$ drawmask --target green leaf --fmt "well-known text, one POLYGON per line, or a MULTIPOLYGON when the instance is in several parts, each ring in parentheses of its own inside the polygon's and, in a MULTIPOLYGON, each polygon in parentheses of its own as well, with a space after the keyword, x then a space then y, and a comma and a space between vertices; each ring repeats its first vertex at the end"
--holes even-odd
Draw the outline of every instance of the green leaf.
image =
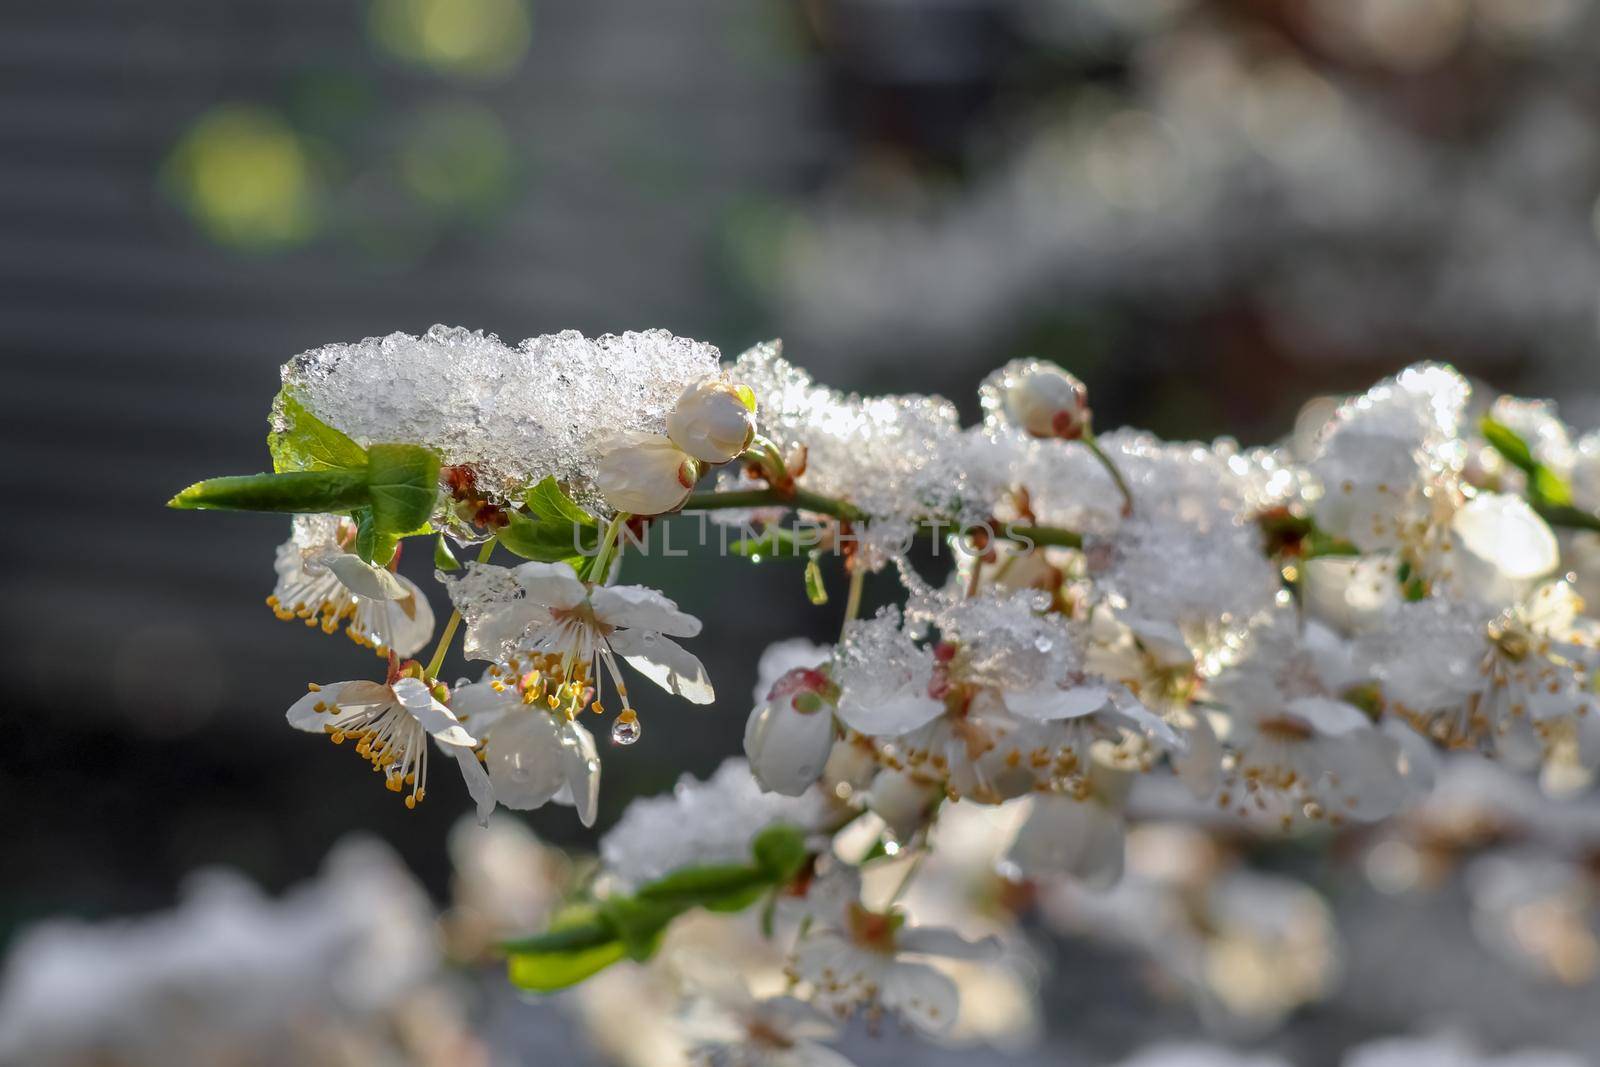
POLYGON ((1480 430, 1487 441, 1504 459, 1524 472, 1528 476, 1530 497, 1534 503, 1562 507, 1571 505, 1573 500, 1571 486, 1561 475, 1536 459, 1528 443, 1511 428, 1496 420, 1486 416, 1480 422, 1480 430))
POLYGON ((337 471, 329 470, 221 477, 198 482, 181 491, 168 502, 169 507, 188 510, 232 510, 301 513, 345 512, 369 503, 370 493, 365 472, 337 471))
POLYGON ((1573 502, 1572 488, 1568 482, 1554 471, 1541 464, 1537 470, 1532 473, 1530 487, 1536 502, 1559 506, 1570 506, 1573 502))
POLYGON ((804 832, 796 827, 782 822, 767 827, 752 840, 752 853, 757 865, 775 882, 780 884, 790 882, 805 866, 809 855, 805 842, 804 832))
POLYGON ((1331 536, 1318 529, 1312 529, 1305 541, 1303 558, 1307 560, 1328 557, 1352 557, 1362 555, 1361 550, 1351 542, 1331 536))
POLYGON ((444 534, 440 533, 436 538, 434 548, 434 561, 436 569, 444 571, 452 571, 460 568, 460 563, 454 554, 444 534))
POLYGON ((544 562, 567 561, 576 567, 585 557, 585 553, 591 556, 598 551, 599 534, 594 525, 575 524, 567 519, 538 519, 519 511, 507 511, 508 523, 497 531, 496 537, 507 549, 524 558, 544 562))
POLYGON ((358 556, 367 562, 379 566, 386 566, 393 557, 400 537, 378 530, 371 506, 354 509, 351 513, 357 528, 355 547, 358 556))
POLYGON ((825 605, 828 601, 828 594, 816 553, 812 553, 808 558, 805 568, 804 577, 806 593, 810 603, 816 606, 825 605))
POLYGON ((582 904, 567 907, 558 913, 545 933, 504 943, 501 947, 509 953, 538 955, 571 952, 595 947, 617 940, 617 931, 594 904, 582 904))
POLYGON ((280 390, 272 405, 271 424, 274 428, 268 435, 268 445, 275 472, 334 470, 359 470, 367 465, 367 452, 348 436, 318 419, 303 407, 301 403, 285 391, 280 390))
POLYGON ((615 930, 628 957, 639 962, 647 961, 655 952, 665 929, 670 922, 690 907, 684 904, 646 900, 635 897, 612 897, 599 902, 601 915, 615 930))
POLYGON ((801 538, 791 531, 777 526, 769 526, 758 535, 741 539, 729 545, 730 552, 757 561, 766 558, 803 558, 814 547, 817 538, 801 538))
POLYGON ((698 906, 713 910, 734 911, 740 910, 752 903, 770 886, 771 877, 764 869, 743 865, 713 865, 679 869, 641 888, 636 896, 638 900, 687 908, 698 906))
POLYGON ((440 458, 429 449, 413 445, 386 444, 372 446, 368 451, 367 484, 375 529, 381 533, 404 536, 426 530, 439 492, 440 458))
POLYGON ((1484 416, 1480 423, 1480 430, 1487 441, 1494 448, 1510 463, 1527 473, 1532 474, 1539 466, 1529 447, 1519 434, 1504 424, 1488 416, 1484 416))
POLYGON ((593 528, 598 528, 598 520, 573 502, 553 476, 547 476, 525 494, 524 500, 533 516, 539 520, 564 522, 570 525, 593 528))
POLYGON ((559 991, 575 985, 625 958, 626 950, 621 940, 611 940, 593 946, 566 951, 544 952, 521 952, 511 955, 508 961, 508 978, 513 985, 522 990, 544 993, 559 991))

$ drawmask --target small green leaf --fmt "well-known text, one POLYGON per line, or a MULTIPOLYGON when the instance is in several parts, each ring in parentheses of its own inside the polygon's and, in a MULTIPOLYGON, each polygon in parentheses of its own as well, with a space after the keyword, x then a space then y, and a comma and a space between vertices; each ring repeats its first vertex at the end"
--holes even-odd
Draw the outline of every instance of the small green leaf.
POLYGON ((169 507, 188 510, 197 509, 305 513, 345 512, 368 503, 370 496, 365 473, 329 470, 221 477, 198 482, 181 491, 168 502, 169 507))
POLYGON ((460 568, 460 564, 453 552, 444 534, 440 532, 435 539, 434 552, 434 561, 436 569, 444 571, 452 571, 460 568))
POLYGON ((1541 464, 1530 476, 1530 486, 1534 499, 1538 502, 1558 506, 1570 506, 1573 502, 1573 493, 1570 484, 1556 472, 1541 464))
POLYGON ((358 556, 367 562, 379 566, 386 566, 393 557, 400 537, 378 530, 371 507, 361 507, 353 510, 351 514, 357 529, 355 546, 358 556))
POLYGON ((372 446, 368 451, 367 482, 375 527, 380 532, 397 536, 406 536, 427 528, 439 491, 440 458, 431 450, 415 445, 386 444, 372 446))
POLYGON ((763 937, 769 940, 773 938, 775 930, 775 922, 779 892, 775 890, 767 895, 760 914, 760 927, 763 937))
POLYGON ((806 593, 809 600, 815 606, 825 605, 828 601, 828 594, 816 553, 812 553, 808 558, 805 568, 804 577, 806 593))
POLYGON ((1331 536, 1318 529, 1313 529, 1305 540, 1303 558, 1307 560, 1328 557, 1350 557, 1362 555, 1361 550, 1351 542, 1331 536))
POLYGON ((544 562, 566 561, 577 567, 587 555, 591 556, 598 551, 599 533, 593 526, 577 525, 565 519, 538 519, 519 511, 507 511, 506 516, 508 523, 497 531, 496 537, 507 549, 524 558, 544 562))
POLYGON ((758 535, 741 539, 729 545, 730 551, 737 555, 756 560, 767 558, 803 558, 815 545, 817 538, 813 537, 801 538, 792 531, 776 526, 769 526, 758 535))
POLYGON ((367 465, 367 452, 348 436, 318 419, 286 391, 280 390, 273 402, 270 421, 274 429, 268 434, 268 445, 275 472, 331 470, 359 470, 367 465))
POLYGON ((543 993, 555 992, 575 985, 625 958, 626 950, 621 940, 611 940, 597 945, 572 950, 541 953, 521 952, 511 955, 508 962, 508 976, 510 983, 522 990, 543 993))
POLYGON ((740 910, 755 901, 770 884, 771 878, 764 869, 743 865, 712 865, 679 869, 641 888, 636 896, 638 900, 684 907, 705 907, 715 910, 740 910))
POLYGON ((594 528, 598 526, 598 521, 572 501, 553 476, 547 476, 525 494, 524 500, 534 517, 541 520, 561 521, 571 525, 594 528))
POLYGON ((617 935, 628 957, 640 963, 654 955, 666 926, 675 918, 688 909, 689 905, 648 900, 635 897, 612 897, 599 902, 600 915, 617 931, 617 935))
POLYGON ((1496 449, 1506 460, 1523 471, 1531 474, 1539 465, 1526 442, 1510 427, 1486 415, 1480 422, 1480 431, 1490 445, 1496 449))
POLYGON ((775 882, 780 884, 790 882, 805 865, 809 854, 806 847, 804 832, 791 824, 778 823, 764 829, 752 840, 752 853, 757 865, 775 882))
POLYGON ((1538 460, 1525 440, 1509 426, 1486 416, 1480 422, 1480 431, 1488 442, 1507 461, 1524 472, 1528 478, 1529 493, 1533 503, 1563 507, 1571 505, 1573 498, 1570 484, 1559 474, 1538 460))

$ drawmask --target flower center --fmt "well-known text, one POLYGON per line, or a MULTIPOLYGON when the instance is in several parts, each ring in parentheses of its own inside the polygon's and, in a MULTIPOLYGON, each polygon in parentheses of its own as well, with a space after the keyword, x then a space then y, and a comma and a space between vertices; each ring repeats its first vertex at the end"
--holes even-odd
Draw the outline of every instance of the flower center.
POLYGON ((1259 733, 1270 739, 1287 742, 1302 742, 1310 740, 1314 735, 1314 731, 1308 722, 1288 713, 1263 719, 1258 726, 1259 733))
POLYGON ((895 933, 900 924, 892 913, 873 912, 858 904, 852 903, 848 913, 848 929, 852 941, 858 945, 878 952, 891 953, 894 948, 895 933))

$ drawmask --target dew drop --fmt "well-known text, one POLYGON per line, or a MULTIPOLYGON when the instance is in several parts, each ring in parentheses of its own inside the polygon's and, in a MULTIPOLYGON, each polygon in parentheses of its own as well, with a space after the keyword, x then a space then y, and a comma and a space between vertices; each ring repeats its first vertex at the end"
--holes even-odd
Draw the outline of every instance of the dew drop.
POLYGON ((638 741, 641 735, 641 726, 637 718, 627 719, 620 717, 613 724, 611 731, 611 739, 614 744, 625 746, 631 745, 638 741))

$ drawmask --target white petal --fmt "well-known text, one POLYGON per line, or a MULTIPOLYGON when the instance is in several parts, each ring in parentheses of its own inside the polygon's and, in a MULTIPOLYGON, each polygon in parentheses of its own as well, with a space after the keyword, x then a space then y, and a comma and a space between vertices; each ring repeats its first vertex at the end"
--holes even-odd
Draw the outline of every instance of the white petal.
POLYGON ((436 620, 431 604, 426 595, 416 583, 404 576, 398 576, 405 594, 394 603, 391 614, 393 631, 388 636, 395 653, 403 658, 414 655, 422 649, 432 637, 436 620))
POLYGON ((397 680, 391 688, 397 702, 409 712, 432 737, 444 744, 473 747, 479 742, 461 725, 452 711, 434 698, 428 686, 420 679, 407 677, 397 680))
POLYGON ((1335 810, 1360 821, 1371 822, 1386 818, 1395 813, 1411 796, 1412 790, 1399 771, 1400 744, 1394 737, 1377 730, 1362 730, 1339 738, 1324 760, 1326 768, 1337 776, 1337 785, 1328 785, 1328 797, 1335 810))
POLYGON ((699 659, 666 637, 644 631, 623 630, 612 634, 608 641, 615 653, 623 656, 631 666, 663 688, 696 704, 710 704, 716 697, 699 659))
POLYGON ((949 977, 927 965, 897 961, 887 968, 882 978, 879 998, 884 1006, 898 1013, 903 1019, 922 1032, 933 1035, 943 1033, 953 1024, 959 1007, 959 995, 956 985, 949 977))
POLYGON ((516 580, 533 603, 549 608, 569 610, 582 604, 588 592, 570 565, 562 562, 550 563, 531 561, 520 565, 514 569, 516 580))
POLYGON ((1390 553, 1358 557, 1319 557, 1302 563, 1302 590, 1307 613, 1346 633, 1359 631, 1379 619, 1387 608, 1400 602, 1400 585, 1395 576, 1399 563, 1390 553))
POLYGON ((1175 752, 1182 752, 1186 743, 1184 736, 1180 734, 1163 718, 1133 699, 1127 699, 1113 706, 1112 715, 1124 720, 1127 727, 1164 749, 1175 752))
POLYGON ((496 691, 492 680, 485 680, 458 687, 451 693, 450 706, 460 722, 477 737, 484 738, 507 714, 524 706, 520 696, 514 688, 508 686, 496 691))
POLYGON ((1307 722, 1318 733, 1329 737, 1346 735, 1356 731, 1371 729, 1372 723, 1364 713, 1348 703, 1324 697, 1303 697, 1288 701, 1286 710, 1307 722))
POLYGON ((654 589, 642 586, 606 586, 594 590, 590 597, 597 619, 612 626, 632 628, 683 638, 698 636, 702 627, 698 619, 681 611, 673 601, 654 589))
POLYGON ((789 1049, 776 1051, 768 1056, 771 1067, 856 1067, 853 1063, 837 1051, 809 1040, 801 1040, 789 1049))
POLYGON ((931 926, 906 927, 896 935, 895 944, 898 950, 908 953, 937 956, 950 959, 984 962, 993 962, 1001 956, 1001 943, 992 936, 970 941, 949 928, 931 926))
POLYGON ((1451 529, 1466 550, 1508 578, 1516 580, 1534 579, 1550 573, 1559 563, 1559 546, 1547 523, 1519 496, 1496 493, 1481 493, 1458 510, 1452 520, 1451 529))
POLYGON ((835 733, 831 714, 826 707, 805 713, 795 709, 790 698, 784 697, 754 708, 748 721, 744 739, 744 749, 754 775, 765 790, 788 796, 799 796, 819 779, 831 753, 835 733))
POLYGON ((1172 765, 1179 779, 1197 800, 1207 800, 1214 795, 1221 780, 1223 749, 1208 717, 1202 709, 1184 709, 1179 716, 1177 729, 1185 743, 1182 749, 1171 756, 1172 765))
POLYGON ((568 757, 560 730, 552 717, 539 708, 530 708, 525 712, 509 716, 490 733, 486 745, 486 764, 496 799, 507 808, 524 811, 538 808, 553 799, 567 785, 568 757))
POLYGON ((373 566, 352 553, 337 553, 326 558, 325 564, 345 586, 353 592, 369 599, 390 601, 399 600, 407 596, 407 589, 389 569, 373 566))
POLYGON ((870 785, 870 810, 883 820, 892 835, 899 841, 906 841, 918 830, 926 826, 937 803, 942 797, 942 792, 938 785, 917 780, 907 771, 884 767, 873 778, 870 785))
POLYGON ((596 819, 600 776, 600 763, 592 734, 584 727, 576 723, 568 723, 560 731, 562 737, 564 770, 567 792, 583 826, 592 827, 596 819))
POLYGON ((495 806, 495 797, 489 775, 472 749, 461 746, 447 746, 447 750, 452 753, 457 762, 468 790, 475 802, 477 818, 480 825, 487 826, 489 817, 495 806))
POLYGON ((945 712, 944 703, 927 696, 925 683, 889 692, 857 691, 848 687, 841 696, 837 710, 838 717, 857 732, 871 736, 897 736, 925 725, 945 712))
POLYGON ((1007 855, 1007 862, 1027 877, 1070 875, 1080 880, 1091 890, 1108 890, 1120 880, 1124 861, 1124 826, 1120 815, 1096 800, 1077 801, 1057 794, 1042 794, 1033 798, 1033 809, 1018 833, 1007 855))
POLYGON ((339 682, 320 686, 315 690, 309 691, 292 705, 286 713, 287 722, 296 729, 308 732, 322 733, 327 725, 337 726, 341 720, 362 709, 366 705, 353 705, 349 707, 335 707, 337 695, 347 686, 355 684, 351 682, 339 682), (324 705, 324 711, 315 710, 317 704, 324 705))
POLYGON ((1111 690, 1104 685, 1083 685, 1068 690, 1051 685, 1025 691, 1009 691, 1004 694, 1004 702, 1007 710, 1020 717, 1041 722, 1080 718, 1103 709, 1110 700, 1111 690))

